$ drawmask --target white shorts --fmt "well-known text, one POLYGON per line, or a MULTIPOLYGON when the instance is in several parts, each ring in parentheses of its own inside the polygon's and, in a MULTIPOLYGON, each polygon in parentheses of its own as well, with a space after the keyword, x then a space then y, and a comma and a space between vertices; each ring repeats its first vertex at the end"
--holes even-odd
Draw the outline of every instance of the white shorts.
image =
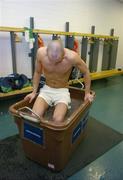
POLYGON ((54 106, 58 104, 59 103, 63 103, 67 105, 68 109, 72 108, 71 107, 71 102, 70 93, 68 88, 52 88, 46 85, 44 85, 43 88, 40 89, 40 92, 38 97, 42 97, 47 103, 49 106, 54 106))

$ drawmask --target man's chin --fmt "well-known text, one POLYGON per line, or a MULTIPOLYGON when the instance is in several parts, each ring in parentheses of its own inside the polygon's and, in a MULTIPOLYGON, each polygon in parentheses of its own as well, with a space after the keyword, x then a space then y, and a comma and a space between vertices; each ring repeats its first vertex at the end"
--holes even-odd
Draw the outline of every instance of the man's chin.
POLYGON ((58 63, 62 61, 58 59, 57 59, 53 59, 52 62, 54 63, 58 63))

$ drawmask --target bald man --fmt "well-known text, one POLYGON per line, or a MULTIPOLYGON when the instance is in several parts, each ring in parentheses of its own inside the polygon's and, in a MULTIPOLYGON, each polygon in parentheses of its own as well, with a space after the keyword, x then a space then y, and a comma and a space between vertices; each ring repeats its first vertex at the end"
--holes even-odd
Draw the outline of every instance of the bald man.
POLYGON ((34 75, 33 80, 33 92, 25 97, 25 99, 29 99, 30 102, 35 98, 36 94, 39 84, 41 74, 43 74, 44 75, 46 79, 46 83, 42 89, 41 89, 39 94, 35 102, 33 107, 33 111, 41 117, 43 118, 43 116, 45 112, 48 108, 50 106, 55 106, 55 108, 52 119, 55 123, 59 123, 63 121, 67 111, 69 109, 71 101, 69 91, 67 87, 68 87, 68 82, 71 71, 73 67, 77 67, 84 75, 85 89, 85 95, 84 100, 89 100, 90 102, 93 101, 93 97, 90 93, 90 86, 91 82, 89 74, 89 70, 84 62, 77 53, 71 50, 64 48, 62 42, 59 40, 54 40, 50 42, 49 43, 47 47, 45 47, 39 48, 37 52, 37 56, 34 75))

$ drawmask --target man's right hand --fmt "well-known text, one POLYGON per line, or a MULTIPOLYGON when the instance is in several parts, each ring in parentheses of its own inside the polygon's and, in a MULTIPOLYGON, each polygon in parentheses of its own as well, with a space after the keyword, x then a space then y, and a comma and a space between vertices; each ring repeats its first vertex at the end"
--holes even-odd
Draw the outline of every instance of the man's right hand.
POLYGON ((31 103, 36 96, 36 94, 37 93, 33 92, 24 97, 25 100, 29 100, 29 103, 31 103))

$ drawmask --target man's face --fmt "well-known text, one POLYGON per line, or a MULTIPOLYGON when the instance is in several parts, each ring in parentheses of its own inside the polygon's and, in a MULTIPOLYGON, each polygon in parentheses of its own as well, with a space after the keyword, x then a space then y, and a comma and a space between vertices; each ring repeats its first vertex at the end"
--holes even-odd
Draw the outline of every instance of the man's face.
POLYGON ((62 60, 63 56, 63 49, 60 44, 61 43, 55 42, 53 44, 52 42, 48 48, 47 52, 49 60, 56 63, 62 60))

